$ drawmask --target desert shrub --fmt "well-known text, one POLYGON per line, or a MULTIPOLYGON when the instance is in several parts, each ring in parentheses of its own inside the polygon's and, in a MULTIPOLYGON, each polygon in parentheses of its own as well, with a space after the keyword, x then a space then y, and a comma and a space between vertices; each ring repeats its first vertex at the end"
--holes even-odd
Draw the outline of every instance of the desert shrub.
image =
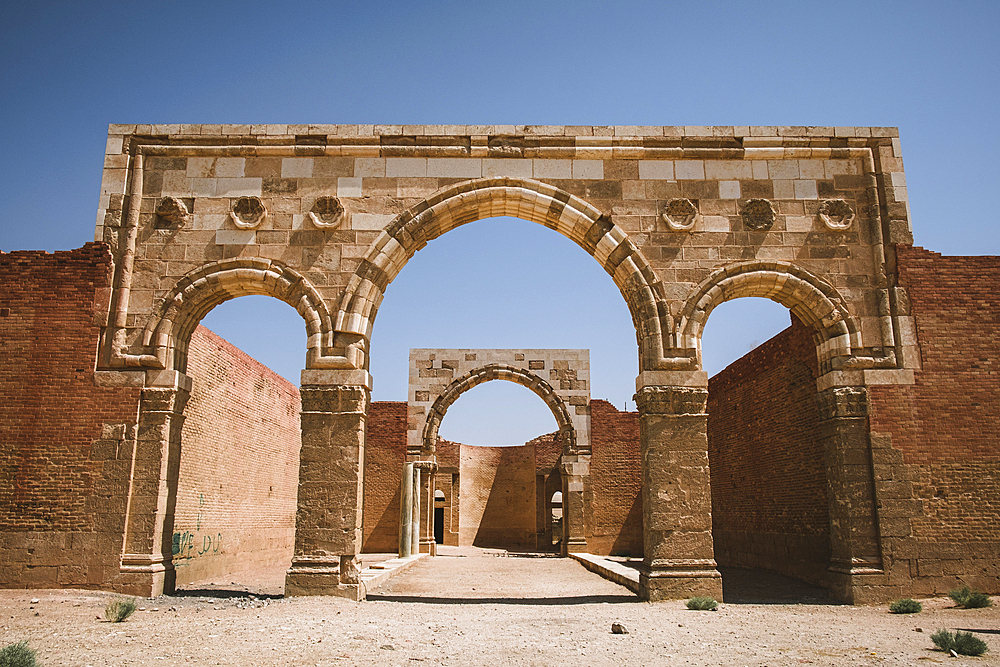
POLYGON ((988 651, 986 643, 974 635, 970 632, 962 632, 958 631, 955 635, 954 642, 954 647, 955 652, 963 655, 974 656, 978 656, 988 651))
POLYGON ((992 602, 989 596, 966 586, 960 589, 951 591, 949 595, 955 602, 957 606, 964 608, 980 608, 992 606, 992 602))
POLYGON ((36 651, 27 647, 27 640, 8 645, 0 650, 0 667, 36 667, 36 651))
POLYGON ((970 632, 964 632, 959 631, 953 634, 944 629, 940 629, 931 636, 933 643, 942 651, 953 651, 961 655, 978 656, 986 652, 988 648, 984 642, 970 632))
POLYGON ((705 610, 716 611, 718 607, 718 602, 713 598, 706 596, 696 596, 687 600, 686 605, 689 610, 705 610))
POLYGON ((909 598, 897 600, 888 605, 891 613, 900 614, 904 614, 919 613, 922 609, 922 604, 919 602, 909 598))
POLYGON ((125 620, 136 611, 137 605, 134 599, 128 598, 120 598, 110 601, 105 609, 105 620, 112 622, 121 622, 125 620))

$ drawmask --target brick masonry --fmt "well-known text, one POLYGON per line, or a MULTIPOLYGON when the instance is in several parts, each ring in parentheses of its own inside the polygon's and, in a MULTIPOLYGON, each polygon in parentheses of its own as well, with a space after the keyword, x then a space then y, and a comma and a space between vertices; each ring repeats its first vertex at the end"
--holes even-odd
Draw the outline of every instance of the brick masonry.
MULTIPOLYGON (((0 255, 0 470, 0 586, 110 588, 118 574, 141 387, 101 385, 107 381, 122 382, 120 375, 94 373, 101 324, 107 319, 111 256, 103 244, 89 244, 78 250, 54 253, 18 252, 0 255)), ((222 573, 233 574, 246 567, 290 562, 293 537, 299 442, 298 389, 202 327, 192 337, 189 369, 195 385, 186 410, 174 529, 178 584, 183 584, 222 573)))
POLYGON ((297 387, 201 326, 192 335, 188 371, 194 385, 185 412, 172 546, 178 586, 222 576, 238 578, 240 571, 258 568, 288 567, 292 557, 301 441, 299 427, 300 398, 297 387))
POLYGON ((641 461, 640 456, 638 414, 634 412, 620 412, 608 401, 593 399, 591 403, 591 433, 593 448, 590 469, 592 492, 590 503, 591 512, 587 537, 588 549, 592 554, 641 556, 643 548, 642 533, 641 461))
POLYGON ((914 374, 912 384, 870 387, 872 445, 876 455, 876 488, 882 508, 880 513, 883 548, 891 564, 893 584, 919 595, 941 593, 964 583, 995 594, 1000 592, 1000 402, 1000 257, 947 257, 916 247, 896 247, 900 285, 906 290, 915 319, 921 366, 914 374))
POLYGON ((792 315, 793 325, 736 361, 709 380, 708 433, 712 488, 712 513, 716 560, 720 565, 769 569, 824 585, 831 552, 825 454, 819 435, 819 412, 816 401, 817 360, 811 331, 792 315))
POLYGON ((398 531, 400 515, 400 487, 402 468, 406 458, 407 402, 373 402, 369 408, 367 424, 364 478, 364 510, 362 551, 369 553, 397 553, 399 544, 398 531))
POLYGON ((118 572, 126 509, 126 491, 141 388, 95 385, 95 360, 102 324, 106 323, 111 282, 111 253, 104 244, 88 244, 80 249, 50 254, 42 252, 0 253, 0 587, 104 587, 118 572))

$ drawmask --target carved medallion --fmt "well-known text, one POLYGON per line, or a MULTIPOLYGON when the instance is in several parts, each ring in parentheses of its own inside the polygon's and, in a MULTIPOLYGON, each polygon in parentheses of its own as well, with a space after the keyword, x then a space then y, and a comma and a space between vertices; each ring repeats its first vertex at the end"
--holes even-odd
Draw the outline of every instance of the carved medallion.
POLYGON ((189 212, 184 202, 177 198, 168 196, 161 199, 156 208, 155 213, 163 220, 174 226, 180 226, 186 223, 189 219, 189 212))
POLYGON ((684 198, 674 198, 667 201, 660 216, 672 231, 690 231, 694 226, 698 216, 698 210, 695 204, 688 199, 684 198))
POLYGON ((240 197, 234 204, 230 216, 234 224, 241 229, 251 229, 255 228, 263 221, 267 214, 267 210, 259 197, 240 197))
POLYGON ((340 200, 336 197, 328 196, 318 198, 308 216, 316 228, 323 229, 330 229, 339 227, 344 220, 346 211, 340 200))
POLYGON ((760 198, 747 200, 744 204, 741 212, 744 225, 747 229, 755 231, 765 231, 771 228, 776 218, 776 213, 771 202, 766 199, 761 199, 760 198))
POLYGON ((838 231, 846 230, 850 228, 856 216, 855 212, 845 200, 841 199, 825 200, 819 210, 819 215, 822 220, 828 229, 838 231))

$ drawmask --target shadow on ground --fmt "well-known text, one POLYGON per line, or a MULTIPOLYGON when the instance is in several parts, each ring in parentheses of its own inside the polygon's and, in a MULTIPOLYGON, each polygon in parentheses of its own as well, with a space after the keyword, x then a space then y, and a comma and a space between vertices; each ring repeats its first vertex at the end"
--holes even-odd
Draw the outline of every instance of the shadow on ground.
POLYGON ((727 567, 719 567, 723 582, 723 602, 729 604, 782 604, 838 605, 842 603, 832 598, 827 590, 787 576, 763 570, 755 570, 727 567))
POLYGON ((256 599, 280 599, 285 596, 278 594, 265 594, 246 589, 242 590, 238 590, 225 588, 198 588, 194 589, 178 589, 170 596, 175 597, 193 597, 227 599, 252 597, 256 599))

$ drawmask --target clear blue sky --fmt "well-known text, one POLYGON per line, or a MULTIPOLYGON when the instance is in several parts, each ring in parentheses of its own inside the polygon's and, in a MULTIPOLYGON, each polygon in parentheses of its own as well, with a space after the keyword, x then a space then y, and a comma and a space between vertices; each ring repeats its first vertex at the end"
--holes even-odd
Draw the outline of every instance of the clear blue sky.
MULTIPOLYGON (((437 2, 242 2, 79 2, 5 3, 0 10, 0 118, 8 134, 0 158, 0 250, 75 248, 92 239, 108 123, 444 123, 718 125, 883 125, 900 127, 916 243, 944 254, 1000 254, 998 95, 1000 4, 993 2, 515 2, 437 2)), ((549 230, 516 220, 490 220, 463 227, 433 242, 415 257, 387 292, 371 344, 375 400, 405 400, 407 354, 410 347, 586 347, 591 349, 593 395, 632 409, 636 360, 634 335, 624 302, 600 267, 578 247, 549 230)), ((518 386, 496 381, 476 388, 455 403, 442 425, 442 436, 477 444, 516 443, 551 429, 553 423, 540 400, 518 386)), ((304 359, 302 321, 283 303, 240 299, 216 308, 205 323, 294 381, 304 359)), ((705 332, 706 367, 715 371, 788 323, 782 308, 743 299, 716 310, 705 332)))

